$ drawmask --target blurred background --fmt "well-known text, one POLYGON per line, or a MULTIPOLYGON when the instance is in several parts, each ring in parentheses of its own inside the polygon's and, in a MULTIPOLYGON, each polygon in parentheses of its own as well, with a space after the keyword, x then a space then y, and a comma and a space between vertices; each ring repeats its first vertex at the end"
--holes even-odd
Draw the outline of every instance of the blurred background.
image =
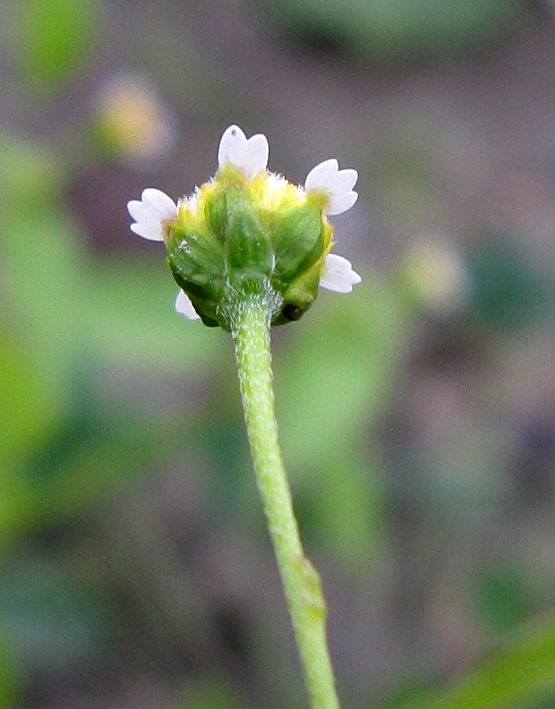
MULTIPOLYGON (((134 237, 124 205, 146 186, 158 187, 177 199, 214 174, 219 136, 231 122, 270 138, 270 169, 301 183, 312 166, 330 156, 359 171, 359 200, 354 209, 334 219, 338 253, 349 258, 364 280, 348 297, 324 291, 302 321, 274 331, 275 375, 283 446, 307 553, 321 572, 329 609, 330 644, 345 709, 398 707, 450 685, 521 627, 540 618, 546 643, 555 646, 552 612, 555 588, 555 5, 551 0, 162 0, 20 0, 0 5, 0 707, 38 709, 301 709, 306 703, 294 642, 248 458, 230 336, 184 320, 172 311, 176 288, 164 263, 163 247, 134 237)), ((555 659, 538 685, 509 706, 531 709, 555 706, 555 659)))

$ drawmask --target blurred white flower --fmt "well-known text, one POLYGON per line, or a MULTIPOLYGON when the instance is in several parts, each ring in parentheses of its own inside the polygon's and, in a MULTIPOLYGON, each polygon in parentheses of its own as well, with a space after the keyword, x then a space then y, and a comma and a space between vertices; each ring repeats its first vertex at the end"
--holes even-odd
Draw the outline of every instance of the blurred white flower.
POLYGON ((454 240, 442 234, 423 234, 406 250, 402 262, 402 271, 410 290, 425 308, 439 316, 449 316, 459 312, 467 305, 470 288, 470 280, 466 263, 454 240))
POLYGON ((162 101, 154 86, 144 78, 131 72, 120 72, 110 77, 102 86, 96 96, 95 105, 96 117, 101 136, 120 157, 138 169, 147 168, 170 153, 177 141, 177 123, 175 116, 166 103, 162 101))

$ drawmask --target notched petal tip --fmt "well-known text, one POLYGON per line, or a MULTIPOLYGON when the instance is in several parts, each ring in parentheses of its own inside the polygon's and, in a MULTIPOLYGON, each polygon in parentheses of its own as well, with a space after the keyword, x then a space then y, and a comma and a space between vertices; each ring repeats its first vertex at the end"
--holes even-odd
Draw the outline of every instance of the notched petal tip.
POLYGON ((137 223, 146 224, 160 224, 161 220, 160 216, 149 207, 142 202, 135 201, 132 203, 128 203, 128 211, 131 216, 137 223))
POLYGON ((197 313, 190 299, 184 291, 180 290, 176 298, 175 303, 175 310, 179 313, 183 315, 188 319, 192 321, 199 319, 200 316, 197 313))
POLYGON ((358 179, 358 172, 354 169, 348 168, 346 169, 339 170, 335 179, 335 190, 338 192, 347 192, 353 190, 354 187, 358 179))
POLYGON ((325 272, 320 281, 320 286, 328 290, 346 294, 352 291, 353 286, 361 282, 362 280, 361 276, 352 269, 351 262, 345 258, 335 254, 329 254, 325 260, 325 272))
POLYGON ((219 167, 229 163, 243 172, 247 177, 251 178, 259 172, 266 169, 269 155, 269 147, 267 139, 263 134, 256 134, 247 139, 243 131, 237 125, 232 125, 225 130, 220 141, 218 152, 218 163, 219 167))
POLYGON ((358 198, 358 193, 352 190, 346 193, 335 195, 331 195, 328 213, 331 216, 337 215, 349 210, 354 205, 358 198))
POLYGON ((262 170, 265 170, 267 166, 269 155, 269 145, 266 136, 262 134, 254 134, 247 142, 248 154, 244 166, 248 173, 252 177, 262 170))
POLYGON ((177 213, 177 207, 174 201, 165 193, 160 190, 153 188, 146 188, 141 195, 141 199, 144 205, 163 219, 169 219, 175 217, 177 213))
POLYGON ((143 206, 142 202, 138 200, 131 200, 127 203, 126 207, 129 214, 133 219, 137 220, 136 214, 138 209, 140 210, 143 206))

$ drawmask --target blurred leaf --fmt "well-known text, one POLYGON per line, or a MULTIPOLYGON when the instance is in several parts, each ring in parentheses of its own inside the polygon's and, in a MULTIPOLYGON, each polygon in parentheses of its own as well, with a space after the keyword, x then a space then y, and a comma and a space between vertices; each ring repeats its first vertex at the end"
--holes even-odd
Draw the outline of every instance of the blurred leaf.
POLYGON ((45 396, 49 399, 50 414, 55 419, 65 411, 70 394, 70 382, 67 376, 79 348, 79 334, 81 326, 80 299, 84 297, 85 284, 80 251, 71 221, 53 212, 42 211, 39 215, 18 216, 7 214, 3 226, 2 258, 9 266, 5 272, 6 305, 12 319, 24 335, 30 356, 36 369, 36 376, 44 378, 45 396))
POLYGON ((317 303, 298 325, 289 326, 290 336, 285 349, 278 347, 275 356, 276 384, 281 434, 286 454, 295 466, 310 464, 326 458, 329 452, 344 441, 353 441, 371 421, 381 413, 381 406, 393 385, 392 379, 402 331, 402 321, 396 297, 381 280, 369 277, 355 291, 347 296, 323 293, 317 303))
POLYGON ((192 695, 187 697, 182 706, 187 709, 238 709, 245 704, 237 698, 236 694, 229 685, 224 683, 221 678, 214 678, 213 680, 195 688, 192 695))
POLYGON ((486 235, 475 248, 469 259, 469 268, 472 281, 471 306, 475 314, 488 325, 498 328, 514 330, 524 326, 546 309, 544 302, 547 296, 545 285, 534 270, 529 258, 516 243, 508 238, 498 235, 486 235))
MULTIPOLYGON (((227 339, 224 332, 204 327, 198 322, 190 322, 175 312, 173 305, 178 288, 174 283, 169 270, 165 267, 163 253, 160 253, 160 263, 155 265, 140 260, 114 259, 102 264, 98 264, 90 276, 81 310, 87 342, 90 349, 110 359, 134 363, 138 368, 152 366, 176 374, 196 373, 213 365, 221 356, 227 339)), ((227 342, 230 357, 231 345, 227 342)))
POLYGON ((262 4, 271 12, 275 22, 299 35, 322 45, 338 44, 373 57, 397 57, 406 51, 444 51, 450 53, 487 42, 515 23, 522 13, 523 6, 516 0, 401 0, 305 0, 301 3, 294 0, 262 0, 262 4))
POLYGON ((379 504, 377 476, 363 447, 365 433, 372 422, 380 414, 393 385, 393 375, 402 332, 402 318, 395 296, 382 281, 368 277, 351 295, 344 297, 325 294, 299 324, 288 328, 290 335, 286 347, 276 349, 276 391, 280 429, 285 458, 295 487, 295 497, 304 497, 304 507, 314 511, 328 542, 336 547, 344 560, 357 558, 372 545, 379 516, 379 504))
POLYGON ((209 332, 198 323, 190 323, 174 313, 173 302, 177 290, 160 254, 160 263, 155 269, 149 263, 120 258, 90 267, 75 224, 56 207, 62 174, 56 167, 56 161, 40 146, 7 141, 0 157, 0 175, 4 178, 2 188, 5 205, 1 255, 11 265, 7 272, 8 306, 13 308, 23 330, 33 334, 33 360, 45 369, 52 384, 63 382, 74 358, 80 356, 85 345, 98 354, 125 361, 136 360, 138 365, 149 364, 179 372, 190 372, 214 362, 226 337, 221 333, 209 332), (17 159, 19 150, 24 159, 21 165, 17 159))
POLYGON ((522 709, 523 705, 550 697, 555 698, 555 619, 549 618, 525 626, 508 636, 501 646, 482 662, 469 672, 467 676, 454 686, 399 705, 400 709, 522 709))
POLYGON ((18 568, 5 568, 0 579, 0 610, 10 638, 25 661, 27 668, 36 664, 51 669, 77 662, 101 650, 105 639, 105 627, 97 605, 85 590, 47 563, 28 560, 18 568))
POLYGON ((524 571, 507 562, 497 561, 489 564, 479 571, 476 586, 474 590, 474 598, 478 609, 492 628, 498 632, 507 632, 532 614, 534 605, 524 571))
MULTIPOLYGON (((1 256, 5 266, 3 282, 2 320, 7 324, 0 337, 0 416, 5 423, 0 438, 0 453, 3 465, 0 480, 0 538, 4 545, 9 539, 9 532, 28 522, 34 510, 26 480, 22 473, 24 461, 46 442, 67 415, 71 398, 71 377, 67 377, 75 357, 76 309, 75 293, 80 283, 80 267, 72 226, 68 221, 43 207, 38 214, 34 213, 30 202, 19 212, 20 206, 8 200, 4 213, 1 248, 1 256)), ((32 162, 29 158, 29 185, 33 185, 32 162)), ((17 180, 18 188, 23 191, 23 181, 17 180)), ((8 181, 8 191, 14 183, 8 181)))
POLYGON ((21 462, 43 443, 57 424, 52 420, 51 403, 41 370, 34 366, 33 360, 13 339, 8 329, 4 327, 0 342, 0 419, 2 423, 0 430, 0 557, 10 540, 10 534, 28 520, 34 508, 30 503, 27 482, 22 473, 21 462))
POLYGON ((153 459, 153 449, 163 445, 165 434, 151 417, 148 428, 131 420, 127 411, 120 421, 112 421, 106 410, 96 410, 99 401, 81 397, 82 408, 75 406, 80 380, 111 363, 141 371, 146 365, 176 375, 196 372, 215 363, 226 336, 185 320, 173 311, 176 288, 161 256, 156 270, 148 263, 121 259, 91 264, 77 225, 59 207, 64 177, 54 156, 40 146, 0 136, 0 177, 3 223, 0 248, 4 267, 0 311, 0 415, 4 424, 0 433, 0 541, 8 544, 11 532, 34 521, 72 514, 89 501, 111 491, 153 459))
POLYGON ((28 512, 36 523, 74 516, 86 505, 94 502, 121 487, 124 482, 133 480, 163 455, 164 437, 159 425, 148 427, 144 424, 133 424, 126 418, 119 424, 111 421, 107 414, 88 430, 82 430, 72 441, 68 430, 60 430, 58 441, 62 446, 62 450, 44 449, 41 457, 34 460, 29 472, 33 477, 28 486, 28 512))
POLYGON ((0 643, 0 709, 14 709, 22 705, 18 702, 20 685, 19 674, 20 667, 18 662, 15 657, 15 652, 11 642, 7 642, 6 626, 0 610, 0 636, 3 640, 0 643))
MULTIPOLYGON (((19 458, 25 450, 31 448, 39 442, 50 428, 51 414, 44 380, 33 361, 8 328, 7 324, 3 324, 0 340, 0 409, 2 424, 0 428, 0 459, 4 466, 8 466, 19 458)), ((1 485, 5 478, 0 478, 1 485)))
POLYGON ((21 140, 5 133, 0 133, 0 191, 3 209, 13 213, 25 214, 27 218, 32 217, 33 212, 40 210, 60 199, 67 178, 59 159, 44 144, 21 140))
POLYGON ((22 68, 28 79, 51 86, 57 84, 75 74, 81 67, 94 42, 97 29, 97 9, 91 0, 20 0, 16 4, 17 12, 16 19, 17 25, 18 47, 22 68))
POLYGON ((383 523, 382 498, 379 480, 379 470, 357 441, 353 443, 342 441, 314 471, 309 484, 295 488, 295 509, 305 537, 310 543, 313 535, 315 544, 323 545, 335 551, 343 564, 354 569, 360 568, 370 554, 374 554, 383 523))

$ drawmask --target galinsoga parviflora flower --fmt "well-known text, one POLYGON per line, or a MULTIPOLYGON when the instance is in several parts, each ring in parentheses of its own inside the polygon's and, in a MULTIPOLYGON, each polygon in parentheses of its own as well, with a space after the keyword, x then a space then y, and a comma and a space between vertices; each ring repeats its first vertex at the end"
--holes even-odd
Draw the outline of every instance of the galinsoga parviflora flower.
POLYGON ((271 371, 270 327, 299 319, 315 300, 320 287, 347 294, 361 279, 346 259, 331 253, 333 230, 326 217, 346 211, 355 203, 357 172, 352 169, 339 170, 337 159, 325 160, 310 171, 302 188, 266 170, 269 151, 267 138, 259 133, 248 139, 238 126, 231 126, 223 133, 218 152, 218 170, 214 178, 177 203, 158 189, 144 189, 140 201, 128 202, 128 211, 135 221, 130 228, 145 239, 165 242, 169 266, 180 289, 175 308, 189 319, 201 319, 207 326, 220 326, 232 333, 251 456, 298 645, 306 683, 313 709, 340 709, 326 639, 326 607, 318 574, 304 555, 278 439, 271 371))
POLYGON ((160 190, 149 188, 142 191, 141 200, 130 201, 126 207, 134 221, 130 229, 145 239, 166 242, 168 266, 180 288, 175 305, 177 311, 192 320, 200 318, 206 325, 231 329, 225 305, 229 297, 265 288, 272 293, 271 324, 278 325, 299 319, 314 302, 319 286, 340 293, 348 293, 361 279, 347 259, 331 253, 333 229, 326 217, 339 214, 352 207, 358 197, 354 189, 358 175, 355 169, 339 169, 338 160, 327 159, 308 172, 304 187, 293 185, 284 178, 267 170, 269 148, 266 136, 257 134, 248 139, 238 126, 232 125, 223 133, 218 150, 218 170, 215 177, 176 203, 160 190))

